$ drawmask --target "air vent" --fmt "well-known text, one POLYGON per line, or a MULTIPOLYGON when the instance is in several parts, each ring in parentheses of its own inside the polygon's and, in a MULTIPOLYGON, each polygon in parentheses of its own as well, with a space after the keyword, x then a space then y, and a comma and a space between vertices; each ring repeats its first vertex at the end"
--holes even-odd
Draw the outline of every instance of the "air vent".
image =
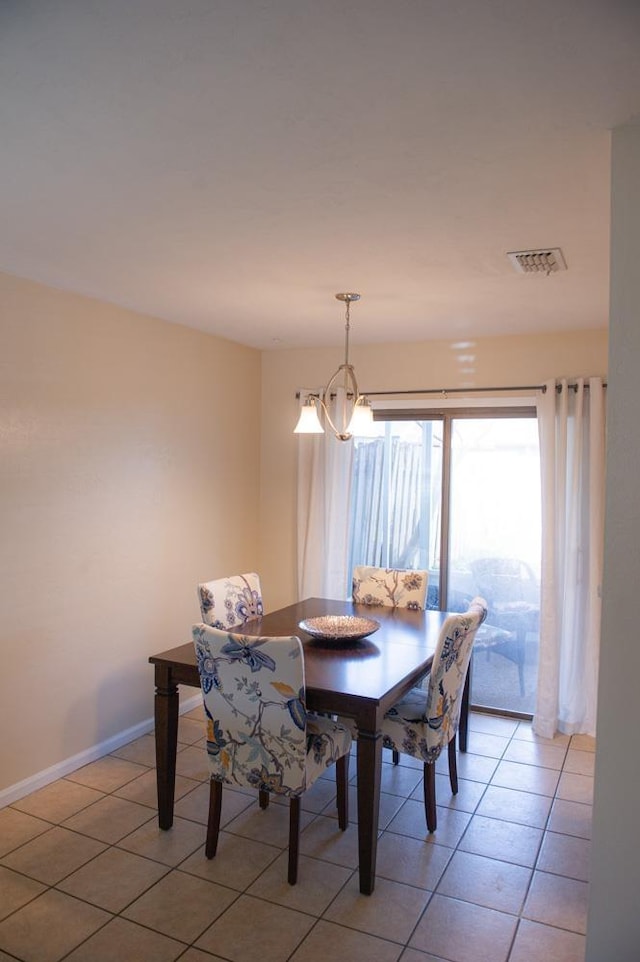
POLYGON ((511 252, 507 254, 515 270, 519 273, 540 273, 548 275, 560 271, 566 270, 567 266, 561 250, 557 248, 511 252))

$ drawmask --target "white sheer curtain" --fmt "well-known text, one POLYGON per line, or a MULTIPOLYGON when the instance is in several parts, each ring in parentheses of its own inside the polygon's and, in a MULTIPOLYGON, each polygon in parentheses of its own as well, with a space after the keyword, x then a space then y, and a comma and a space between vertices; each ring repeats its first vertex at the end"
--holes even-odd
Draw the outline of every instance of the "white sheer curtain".
MULTIPOLYGON (((349 575, 347 571, 349 540, 349 508, 353 455, 353 442, 338 441, 329 427, 322 435, 299 435, 298 440, 297 541, 298 599, 316 596, 342 599, 348 596, 349 575)), ((342 404, 340 391, 334 403, 342 404)))
POLYGON ((555 732, 595 734, 598 666, 600 639, 604 506, 605 438, 605 405, 602 378, 590 378, 587 384, 583 378, 569 385, 566 380, 548 381, 537 399, 542 479, 542 560, 540 646, 536 709, 533 722, 534 732, 550 738, 555 732))

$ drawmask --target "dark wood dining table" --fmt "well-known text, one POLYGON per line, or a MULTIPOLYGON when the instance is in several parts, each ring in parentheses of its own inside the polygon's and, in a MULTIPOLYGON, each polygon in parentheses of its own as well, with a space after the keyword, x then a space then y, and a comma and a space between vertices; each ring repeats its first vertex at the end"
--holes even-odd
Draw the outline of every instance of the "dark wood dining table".
MULTIPOLYGON (((357 726, 357 795, 360 892, 370 894, 374 891, 382 759, 381 721, 385 713, 408 690, 416 685, 429 672, 436 643, 447 612, 413 610, 404 608, 370 607, 350 602, 319 598, 310 598, 249 621, 236 630, 248 635, 282 636, 297 635, 304 645, 306 700, 309 710, 351 717, 357 726), (314 638, 299 627, 299 621, 328 614, 358 616, 373 619, 379 623, 379 629, 363 639, 337 642, 314 638)), ((170 830, 173 821, 179 700, 178 685, 200 687, 193 643, 189 642, 149 658, 155 669, 155 725, 159 827, 170 830)), ((464 702, 460 734, 460 748, 466 749, 467 694, 464 702)))

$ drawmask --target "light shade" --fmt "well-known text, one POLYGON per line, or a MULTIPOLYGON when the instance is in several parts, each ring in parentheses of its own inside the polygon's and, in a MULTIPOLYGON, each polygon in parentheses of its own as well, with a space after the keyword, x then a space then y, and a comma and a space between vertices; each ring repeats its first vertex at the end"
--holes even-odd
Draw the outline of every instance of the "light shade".
POLYGON ((350 421, 346 432, 352 436, 365 436, 370 434, 373 423, 373 414, 370 402, 365 396, 359 396, 354 406, 350 421))
POLYGON ((325 433, 319 418, 315 397, 310 396, 305 399, 302 405, 297 425, 294 429, 294 433, 305 434, 316 434, 325 433))

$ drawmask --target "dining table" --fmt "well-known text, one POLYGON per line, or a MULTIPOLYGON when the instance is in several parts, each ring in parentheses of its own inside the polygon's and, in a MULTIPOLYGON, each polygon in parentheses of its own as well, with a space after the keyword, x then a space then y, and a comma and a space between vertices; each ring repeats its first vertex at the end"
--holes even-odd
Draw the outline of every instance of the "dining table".
MULTIPOLYGON (((309 598, 247 621, 231 630, 249 636, 298 636, 302 642, 304 655, 306 706, 311 711, 347 717, 355 722, 356 740, 359 883, 361 894, 374 892, 382 766, 382 718, 395 702, 429 673, 437 640, 448 612, 372 606, 328 598, 309 598), (361 638, 334 638, 318 637, 302 628, 299 623, 332 615, 364 618, 374 621, 371 632, 361 638)), ((190 641, 148 658, 155 670, 155 737, 159 828, 169 830, 173 822, 180 685, 200 687, 194 644, 190 641)), ((463 698, 459 735, 460 749, 466 750, 468 706, 468 687, 463 698)))

